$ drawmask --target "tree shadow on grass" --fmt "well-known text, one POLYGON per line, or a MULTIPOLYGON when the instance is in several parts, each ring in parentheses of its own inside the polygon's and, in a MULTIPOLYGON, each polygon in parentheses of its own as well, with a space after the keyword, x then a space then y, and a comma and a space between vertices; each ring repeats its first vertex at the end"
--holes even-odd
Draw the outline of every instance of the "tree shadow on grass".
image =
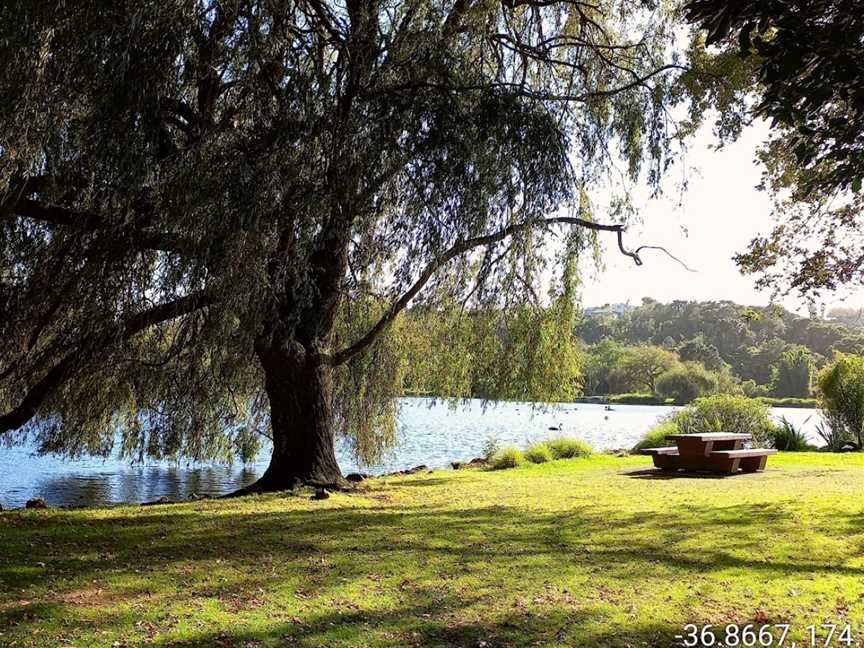
POLYGON ((764 471, 751 473, 739 472, 732 474, 724 474, 683 470, 666 470, 655 468, 649 468, 647 469, 639 469, 631 471, 622 471, 620 474, 636 479, 661 480, 688 479, 697 479, 718 480, 733 479, 737 480, 758 478, 764 471))
MULTIPOLYGON (((169 609, 194 617, 202 608, 215 608, 231 624, 221 628, 205 627, 191 638, 162 644, 170 646, 359 645, 373 636, 390 645, 527 645, 533 642, 585 646, 666 645, 672 625, 656 625, 633 619, 611 631, 606 613, 632 604, 632 595, 723 570, 746 571, 756 583, 790 578, 863 577, 864 569, 846 565, 857 549, 827 555, 800 534, 800 514, 780 502, 629 511, 579 504, 554 513, 500 505, 478 508, 363 504, 334 508, 246 510, 242 504, 214 510, 212 504, 154 507, 131 513, 112 512, 91 517, 73 513, 7 515, 3 520, 0 562, 0 632, 24 637, 47 625, 62 624, 72 636, 86 634, 95 614, 101 631, 140 640, 142 617, 158 625, 169 609), (797 538, 795 556, 766 556, 764 530, 797 538), (26 592, 31 602, 15 604, 26 592)), ((835 523, 862 530, 847 514, 825 512, 835 523)))
POLYGON ((510 612, 495 618, 460 622, 452 622, 429 618, 441 612, 437 607, 420 607, 401 608, 378 614, 343 614, 336 612, 324 614, 305 624, 288 624, 275 627, 265 633, 248 632, 244 633, 212 632, 194 638, 161 644, 167 648, 211 648, 215 646, 238 648, 257 648, 261 646, 329 646, 336 638, 347 645, 365 646, 370 632, 377 631, 396 646, 436 647, 515 647, 552 645, 559 646, 584 646, 593 648, 635 646, 646 648, 669 648, 677 644, 674 637, 681 630, 659 623, 638 624, 612 630, 600 630, 600 622, 607 620, 601 612, 557 608, 540 615, 521 612, 510 612))

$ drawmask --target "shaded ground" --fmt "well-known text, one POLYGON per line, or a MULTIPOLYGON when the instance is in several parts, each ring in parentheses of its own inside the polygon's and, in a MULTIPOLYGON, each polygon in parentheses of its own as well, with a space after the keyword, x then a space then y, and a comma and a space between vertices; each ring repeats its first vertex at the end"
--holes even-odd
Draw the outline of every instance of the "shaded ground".
POLYGON ((723 479, 650 479, 645 458, 598 457, 497 472, 471 470, 372 480, 358 494, 338 494, 323 502, 304 496, 263 496, 155 507, 123 507, 74 511, 21 511, 0 513, 0 646, 249 646, 671 646, 685 623, 790 623, 794 637, 805 639, 809 623, 850 623, 857 642, 864 632, 864 455, 811 454, 772 456, 767 473, 723 479))

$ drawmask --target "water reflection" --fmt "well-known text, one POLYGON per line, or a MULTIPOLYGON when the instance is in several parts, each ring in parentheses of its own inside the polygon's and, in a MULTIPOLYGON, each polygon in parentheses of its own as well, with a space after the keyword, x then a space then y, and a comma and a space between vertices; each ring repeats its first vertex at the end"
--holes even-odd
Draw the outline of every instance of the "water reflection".
MULTIPOLYGON (((563 434, 575 435, 589 442, 598 450, 629 447, 662 416, 674 408, 650 406, 616 406, 614 412, 606 412, 601 405, 568 404, 544 410, 533 409, 530 404, 508 402, 484 408, 480 402, 473 401, 454 410, 443 404, 414 398, 402 400, 400 418, 400 445, 380 464, 362 469, 374 473, 389 472, 423 464, 433 467, 447 466, 451 460, 467 460, 480 454, 487 439, 493 437, 503 445, 512 444, 524 446, 531 442, 563 434)), ((27 499, 42 495, 50 505, 96 505, 112 503, 152 501, 164 496, 170 499, 184 499, 192 495, 216 495, 226 493, 251 483, 266 467, 269 452, 265 449, 253 464, 226 466, 157 463, 135 466, 115 458, 88 458, 72 461, 50 456, 38 457, 27 447, 0 448, 0 504, 6 508, 22 506, 27 499)), ((816 419, 813 410, 778 409, 772 412, 776 417, 785 416, 816 442, 815 427, 816 419)), ((358 470, 347 445, 339 444, 337 457, 344 472, 358 470)))
MULTIPOLYGON (((173 500, 187 499, 194 495, 219 495, 249 484, 257 478, 258 471, 254 469, 223 466, 209 466, 188 468, 181 466, 159 466, 150 465, 116 471, 96 471, 88 473, 70 473, 40 476, 32 480, 27 488, 16 488, 3 499, 11 499, 10 505, 20 505, 20 499, 41 494, 50 505, 96 505, 123 502, 144 502, 166 497, 173 500)), ((33 462, 39 462, 39 458, 33 458, 33 462)))

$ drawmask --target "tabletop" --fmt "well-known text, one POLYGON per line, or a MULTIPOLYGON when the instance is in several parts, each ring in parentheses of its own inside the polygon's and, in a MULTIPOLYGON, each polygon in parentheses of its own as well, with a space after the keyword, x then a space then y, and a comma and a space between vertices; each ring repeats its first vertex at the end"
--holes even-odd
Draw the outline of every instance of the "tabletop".
POLYGON ((666 435, 666 439, 675 441, 689 439, 701 441, 705 442, 714 441, 751 440, 752 435, 748 434, 734 433, 704 433, 702 434, 686 434, 666 435))

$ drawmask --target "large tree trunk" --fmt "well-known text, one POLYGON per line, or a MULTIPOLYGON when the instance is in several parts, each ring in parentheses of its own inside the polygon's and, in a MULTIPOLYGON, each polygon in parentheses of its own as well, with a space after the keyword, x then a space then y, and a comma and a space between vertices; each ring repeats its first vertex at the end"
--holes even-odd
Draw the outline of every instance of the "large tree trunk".
POLYGON ((268 347, 257 350, 265 376, 265 384, 270 403, 273 450, 269 467, 258 481, 238 493, 275 491, 290 489, 302 485, 340 487, 344 481, 335 457, 331 399, 332 381, 332 368, 319 362, 314 354, 307 353, 299 344, 294 343, 294 349, 268 347))

